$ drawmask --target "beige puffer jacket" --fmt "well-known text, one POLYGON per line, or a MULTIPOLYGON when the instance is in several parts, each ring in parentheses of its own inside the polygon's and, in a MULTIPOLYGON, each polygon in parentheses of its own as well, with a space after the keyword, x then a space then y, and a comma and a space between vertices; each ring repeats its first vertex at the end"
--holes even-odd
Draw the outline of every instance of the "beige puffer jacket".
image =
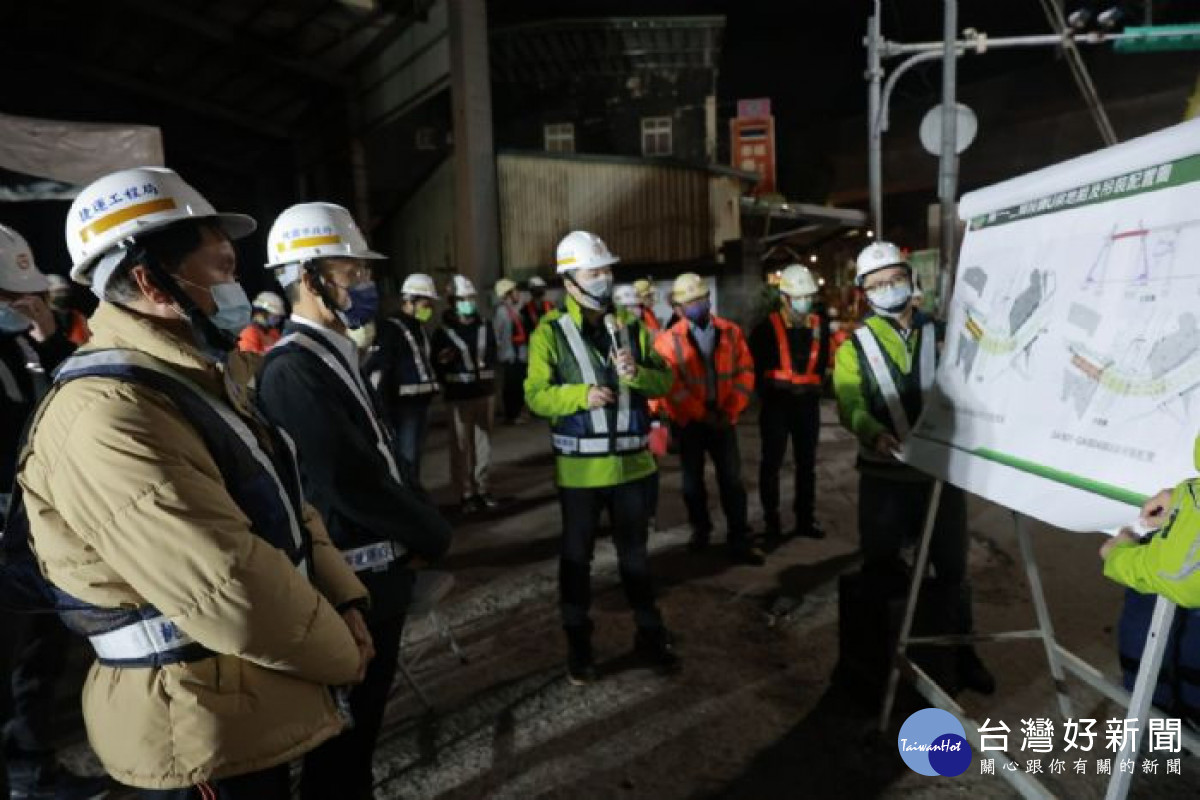
MULTIPOLYGON (((314 587, 293 566, 285 554, 254 535, 245 516, 224 488, 221 475, 198 433, 167 398, 147 387, 91 376, 67 383, 43 408, 22 459, 20 477, 31 522, 33 546, 43 573, 65 592, 102 607, 153 605, 187 634, 219 656, 160 668, 113 668, 93 664, 83 691, 84 715, 91 744, 113 778, 136 787, 164 789, 260 770, 291 760, 338 733, 344 727, 328 687, 349 683, 357 672, 358 650, 335 606, 366 596, 366 591, 331 544, 317 514, 307 507, 305 521, 314 538, 314 587)), ((87 349, 121 348, 138 350, 163 361, 233 407, 252 425, 246 412, 257 357, 234 353, 224 375, 192 347, 141 316, 104 303, 91 320, 94 335, 87 349)))

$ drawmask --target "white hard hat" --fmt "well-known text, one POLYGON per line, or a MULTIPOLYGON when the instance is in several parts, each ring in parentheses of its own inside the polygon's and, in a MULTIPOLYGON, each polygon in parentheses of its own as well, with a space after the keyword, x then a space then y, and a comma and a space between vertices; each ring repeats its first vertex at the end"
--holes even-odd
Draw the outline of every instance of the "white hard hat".
POLYGON ((672 301, 678 304, 684 304, 708 295, 710 291, 707 283, 702 277, 695 273, 688 272, 678 276, 674 282, 671 295, 672 301))
POLYGON ((779 288, 782 293, 792 297, 803 297, 818 293, 818 286, 811 273, 807 268, 799 264, 791 264, 782 271, 779 288))
POLYGON ((508 278, 502 278, 496 282, 494 289, 497 299, 503 299, 511 292, 517 288, 516 282, 508 278))
POLYGON ((350 214, 343 206, 324 202, 312 202, 294 205, 283 211, 275 220, 268 234, 266 267, 270 269, 284 267, 279 276, 281 283, 286 286, 298 279, 300 274, 299 265, 306 261, 322 258, 346 258, 380 260, 387 257, 372 250, 350 214))
POLYGON ((268 291, 264 291, 255 296, 252 306, 256 309, 260 309, 265 311, 272 315, 283 316, 286 312, 285 304, 281 297, 273 292, 268 291))
POLYGON ((533 276, 528 282, 529 288, 547 288, 547 282, 539 276, 533 276))
POLYGON ((447 295, 450 297, 474 297, 478 294, 472 281, 464 276, 458 275, 454 275, 447 287, 447 295))
POLYGON ((909 266, 901 251, 894 244, 884 241, 879 241, 869 245, 859 254, 856 264, 855 283, 860 286, 867 275, 882 269, 894 266, 909 266))
POLYGON ((71 288, 71 283, 69 279, 63 276, 52 273, 45 276, 48 282, 48 291, 53 292, 58 292, 69 291, 71 288))
POLYGON ((594 234, 584 231, 573 231, 565 236, 558 245, 556 253, 557 273, 561 274, 575 270, 597 268, 612 265, 620 260, 609 251, 604 241, 594 234))
POLYGON ((50 287, 47 277, 38 270, 28 243, 18 232, 4 225, 0 225, 0 290, 14 293, 27 294, 47 291, 50 287))
POLYGON ((418 297, 424 297, 430 299, 437 299, 437 293, 433 279, 428 275, 421 273, 413 273, 407 276, 401 288, 401 294, 404 295, 418 297))
MULTIPOLYGON (((139 167, 113 173, 95 181, 80 192, 69 209, 66 224, 66 241, 73 263, 70 274, 73 281, 91 286, 97 261, 132 237, 158 230, 185 219, 212 219, 232 239, 242 238, 257 228, 254 219, 244 214, 218 213, 209 202, 172 170, 160 167, 139 167)), ((119 261, 113 261, 99 278, 97 288, 101 290, 119 261)))
POLYGON ((622 284, 615 287, 613 294, 613 303, 619 307, 627 307, 639 305, 641 301, 637 291, 633 285, 629 284, 622 284))

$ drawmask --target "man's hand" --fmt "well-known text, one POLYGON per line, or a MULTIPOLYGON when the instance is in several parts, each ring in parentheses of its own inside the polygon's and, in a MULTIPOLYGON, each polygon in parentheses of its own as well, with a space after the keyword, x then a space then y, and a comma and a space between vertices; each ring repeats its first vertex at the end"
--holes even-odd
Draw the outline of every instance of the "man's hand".
POLYGON ((873 444, 873 449, 880 454, 894 458, 896 453, 901 450, 901 443, 896 437, 887 432, 882 432, 876 438, 873 444))
POLYGON ((616 399, 613 390, 607 387, 599 386, 592 386, 588 388, 587 403, 588 409, 597 409, 612 404, 616 399))
POLYGON ((360 683, 364 680, 367 667, 369 663, 375 656, 375 651, 372 638, 361 612, 356 607, 343 612, 342 616, 354 639, 359 648, 360 664, 354 683, 360 683))
POLYGON ((30 335, 35 341, 41 343, 53 336, 57 330, 57 324, 49 306, 38 295, 24 295, 11 302, 11 306, 29 318, 32 323, 30 335))
POLYGON ((632 380, 637 377, 638 367, 632 353, 629 349, 622 348, 616 351, 615 361, 615 365, 618 375, 625 380, 632 380))
POLYGON ((1138 536, 1129 528, 1123 528, 1118 534, 1108 539, 1100 548, 1099 553, 1102 560, 1106 560, 1110 553, 1116 548, 1125 544, 1137 544, 1139 540, 1138 536))
POLYGON ((1166 519, 1167 512, 1169 511, 1173 490, 1169 488, 1161 491, 1146 501, 1141 510, 1140 520, 1147 528, 1154 529, 1162 526, 1166 519))

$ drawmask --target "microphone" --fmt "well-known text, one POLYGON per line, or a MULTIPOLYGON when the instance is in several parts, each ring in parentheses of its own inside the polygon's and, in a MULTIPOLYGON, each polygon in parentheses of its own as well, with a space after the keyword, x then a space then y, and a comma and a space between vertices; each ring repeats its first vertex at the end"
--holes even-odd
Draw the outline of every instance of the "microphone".
MULTIPOLYGON (((627 332, 624 326, 619 324, 615 317, 612 313, 607 313, 604 318, 604 324, 612 340, 612 357, 615 363, 617 353, 623 350, 628 351, 627 332)), ((623 374, 618 370, 622 377, 632 377, 628 368, 623 374)))

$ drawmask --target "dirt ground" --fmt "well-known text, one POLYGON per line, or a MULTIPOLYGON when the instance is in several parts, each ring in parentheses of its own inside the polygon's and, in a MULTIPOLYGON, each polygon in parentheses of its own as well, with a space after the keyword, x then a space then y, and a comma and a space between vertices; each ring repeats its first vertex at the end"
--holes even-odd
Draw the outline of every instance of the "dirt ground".
MULTIPOLYGON (((446 568, 457 584, 440 608, 467 656, 461 664, 426 619, 411 621, 405 653, 410 673, 434 706, 428 711, 405 682, 398 680, 376 762, 377 797, 452 800, 471 798, 654 798, 978 798, 1019 797, 1000 775, 981 775, 980 756, 960 778, 929 778, 907 770, 896 751, 897 731, 908 714, 929 704, 905 687, 887 734, 876 733, 878 707, 874 700, 830 682, 838 651, 838 576, 858 569, 854 444, 824 407, 818 470, 818 515, 829 534, 825 540, 792 540, 770 555, 765 567, 732 566, 717 549, 700 555, 689 553, 677 458, 664 459, 659 531, 651 536, 652 561, 666 621, 676 635, 684 670, 667 679, 637 668, 629 657, 634 628, 616 577, 615 555, 609 541, 599 543, 594 567, 596 647, 604 677, 591 687, 575 688, 564 679, 565 650, 555 603, 559 514, 545 424, 498 425, 494 438, 493 492, 505 501, 497 512, 460 523, 446 568)), ((1115 643, 1122 590, 1102 579, 1096 552, 1102 536, 1065 533, 1034 525, 1034 542, 1057 635, 1067 648, 1118 679, 1115 643)), ((1030 629, 1036 624, 1008 512, 974 497, 970 502, 971 564, 977 630, 1030 629)), ((1024 718, 1049 717, 1062 729, 1040 641, 980 644, 979 651, 998 679, 994 697, 963 693, 956 698, 976 720, 1002 720, 1011 727, 1015 751, 1024 718)), ((1194 798, 1200 788, 1200 768, 1185 756, 1181 775, 1166 775, 1165 759, 1155 775, 1136 776, 1131 798, 1194 798)), ((1056 797, 1103 798, 1106 779, 1097 775, 1092 752, 1086 774, 1041 775, 1056 797)), ((753 525, 762 529, 757 494, 758 431, 752 411, 739 429, 753 525)), ((449 503, 445 428, 434 427, 424 472, 438 500, 449 503)), ((1076 680, 1070 682, 1076 717, 1115 718, 1121 711, 1076 680)), ((1047 774, 1053 757, 1073 763, 1078 753, 1039 754, 1047 774)), ((791 505, 786 471, 783 507, 791 505)))

